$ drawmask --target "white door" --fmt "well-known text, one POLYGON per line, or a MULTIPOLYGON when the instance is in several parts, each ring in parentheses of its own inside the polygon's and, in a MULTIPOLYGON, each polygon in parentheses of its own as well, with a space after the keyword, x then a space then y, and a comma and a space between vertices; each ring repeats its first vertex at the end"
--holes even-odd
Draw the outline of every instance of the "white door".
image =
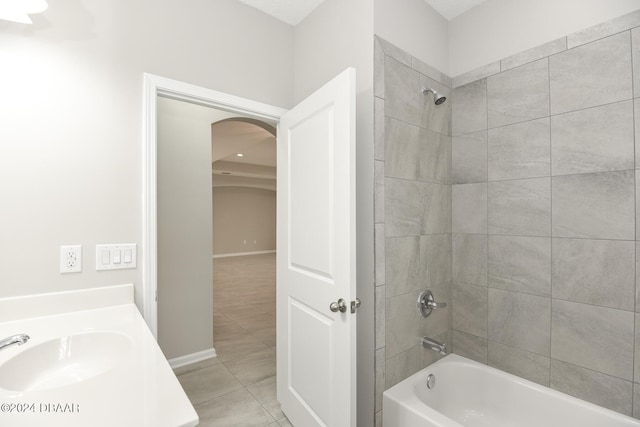
POLYGON ((356 423, 356 315, 352 311, 351 302, 356 300, 355 215, 355 69, 349 68, 284 115, 278 125, 277 224, 277 395, 283 411, 295 427, 327 426, 332 427, 354 427, 356 423))

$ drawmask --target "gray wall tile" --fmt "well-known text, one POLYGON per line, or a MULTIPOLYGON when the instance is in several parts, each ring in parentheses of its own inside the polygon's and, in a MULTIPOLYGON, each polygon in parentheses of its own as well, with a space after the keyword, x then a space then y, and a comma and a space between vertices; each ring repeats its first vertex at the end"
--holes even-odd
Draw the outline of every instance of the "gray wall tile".
POLYGON ((427 283, 427 264, 426 244, 425 237, 411 236, 409 237, 401 237, 387 238, 386 243, 386 274, 387 296, 390 297, 403 294, 425 288, 427 283), (422 239, 425 244, 420 244, 422 239))
POLYGON ((375 188, 374 201, 374 220, 376 223, 380 223, 384 222, 384 204, 385 194, 384 190, 385 180, 385 162, 381 161, 375 161, 374 164, 375 188))
POLYGON ((391 357, 387 357, 385 365, 385 390, 400 382, 415 373, 420 369, 420 349, 417 345, 406 351, 391 357))
POLYGON ((452 278, 452 241, 451 234, 441 234, 437 235, 423 236, 421 238, 422 252, 426 254, 426 261, 424 264, 427 271, 427 287, 434 288, 441 288, 444 286, 448 286, 452 278))
POLYGON ((636 242, 636 281, 635 279, 636 287, 636 302, 635 309, 636 311, 640 311, 640 242, 636 242))
POLYGON ((374 37, 374 96, 384 98, 384 68, 385 54, 378 37, 374 37))
POLYGON ((542 237, 493 236, 489 236, 488 247, 488 282, 490 287, 544 296, 551 296, 551 239, 542 237))
POLYGON ((551 302, 550 298, 505 291, 489 288, 488 309, 488 339, 524 350, 547 356, 549 355, 550 343, 550 320, 551 302))
POLYGON ((559 115, 551 118, 551 154, 553 175, 559 175, 634 169, 634 125, 633 104, 630 100, 621 102, 559 115))
POLYGON ((448 183, 450 174, 451 138, 448 136, 417 127, 392 118, 387 118, 385 129, 385 172, 388 177, 392 177, 439 183, 448 183))
POLYGON ((487 131, 482 131, 452 138, 452 157, 451 180, 452 184, 478 183, 487 181, 487 131))
POLYGON ((386 280, 386 275, 385 260, 386 248, 385 223, 380 223, 374 225, 375 239, 375 246, 374 250, 375 260, 375 283, 377 287, 384 284, 386 280))
POLYGON ((488 229, 490 234, 504 234, 538 236, 549 236, 551 225, 551 199, 550 178, 537 178, 535 179, 528 179, 498 182, 490 182, 488 186, 488 229))
POLYGON ((453 284, 453 296, 452 300, 453 304, 453 314, 452 325, 454 329, 481 337, 487 337, 487 288, 476 286, 457 283, 453 284))
POLYGON ((639 419, 640 419, 640 384, 634 383, 633 388, 633 417, 639 419))
POLYGON ((452 349, 455 354, 486 364, 487 362, 487 339, 456 330, 452 330, 452 349))
POLYGON ((455 233, 478 233, 482 234, 487 232, 487 183, 481 183, 479 184, 464 184, 452 186, 452 231, 455 233))
POLYGON ((380 286, 375 288, 375 345, 376 349, 385 348, 385 335, 386 313, 386 286, 380 286))
POLYGON ((419 125, 423 119, 420 115, 422 111, 424 97, 422 94, 422 88, 420 84, 420 74, 409 66, 401 63, 389 56, 385 56, 385 70, 384 74, 385 82, 385 115, 415 125, 419 125))
POLYGON ((504 345, 493 341, 488 341, 488 364, 493 367, 537 383, 545 386, 549 386, 550 357, 548 357, 504 345))
POLYGON ((487 235, 459 234, 454 234, 452 237, 452 277, 455 282, 485 286, 487 285, 487 235))
POLYGON ((425 76, 430 78, 445 86, 451 86, 448 83, 447 76, 433 67, 414 57, 412 57, 411 67, 425 76))
POLYGON ((456 88, 467 84, 487 77, 499 73, 501 70, 501 65, 500 61, 497 61, 478 68, 462 74, 457 76, 452 79, 452 87, 456 88))
MULTIPOLYGON (((634 99, 634 127, 635 135, 639 135, 640 140, 640 99, 634 99)), ((638 143, 635 149, 635 167, 636 169, 640 168, 640 143, 638 143)), ((638 43, 640 46, 640 34, 639 37, 638 43)), ((640 52, 638 52, 637 56, 640 57, 640 52)), ((637 67, 640 68, 640 62, 637 67)), ((637 84, 640 85, 640 80, 637 84)), ((639 76, 640 75, 640 71, 638 71, 639 76)))
POLYGON ((487 129, 487 109, 486 86, 486 80, 482 79, 459 87, 453 90, 451 103, 452 107, 452 115, 455 119, 452 120, 452 135, 455 136, 474 132, 487 129))
POLYGON ((546 57, 563 51, 567 49, 567 41, 565 36, 547 43, 519 53, 511 56, 502 60, 501 61, 501 70, 505 71, 546 57))
POLYGON ((551 114, 557 114, 584 108, 596 106, 632 98, 632 79, 630 33, 626 32, 571 49, 550 57, 549 62, 551 101, 551 114))
POLYGON ((634 373, 633 378, 635 382, 640 381, 640 315, 635 314, 635 335, 634 358, 634 373))
POLYGON ((551 360, 551 388, 568 394, 598 405, 627 415, 631 415, 632 409, 632 383, 628 381, 557 360, 551 360))
POLYGON ((635 242, 626 241, 576 239, 561 239, 553 238, 553 294, 555 298, 633 311, 635 296, 635 242))
POLYGON ((412 66, 412 56, 408 53, 397 47, 393 44, 382 38, 378 36, 374 36, 380 45, 385 54, 389 56, 399 62, 410 67, 412 66))
POLYGON ((568 47, 572 48, 621 32, 640 25, 640 11, 635 11, 597 25, 592 26, 567 36, 568 42, 568 47))
POLYGON ((633 73, 634 93, 634 97, 640 97, 640 28, 635 28, 631 30, 632 42, 632 47, 633 73))
MULTIPOLYGON (((403 352, 417 345, 420 341, 420 328, 423 327, 426 320, 419 316, 416 307, 419 292, 413 292, 407 294, 386 298, 386 328, 385 332, 386 354, 387 358, 389 358, 403 352)), ((432 320, 431 316, 428 320, 432 320)))
POLYGON ((451 186, 398 179, 389 178, 385 179, 385 206, 386 232, 388 237, 427 234, 437 234, 450 232, 451 228, 451 186))
POLYGON ((632 380, 633 376, 634 326, 634 313, 625 311, 553 299, 552 311, 552 324, 551 357, 563 361, 628 380, 632 380))
POLYGON ((487 78, 488 120, 489 129, 496 127, 539 118, 549 116, 549 83, 548 60, 545 58, 487 78))
POLYGON ((552 190, 553 204, 552 208, 553 237, 579 237, 613 239, 625 239, 632 240, 634 236, 635 221, 634 214, 634 171, 621 171, 578 175, 560 176, 552 178, 552 190))
POLYGON ((374 158, 377 160, 384 160, 384 141, 385 137, 384 133, 385 127, 385 103, 383 99, 376 97, 374 100, 374 117, 374 158))
POLYGON ((489 181, 550 176, 550 122, 548 117, 488 130, 488 177, 489 181))
POLYGON ((382 400, 383 392, 385 389, 385 366, 386 362, 385 355, 385 348, 381 348, 376 350, 375 357, 375 398, 374 409, 376 413, 382 409, 382 400))

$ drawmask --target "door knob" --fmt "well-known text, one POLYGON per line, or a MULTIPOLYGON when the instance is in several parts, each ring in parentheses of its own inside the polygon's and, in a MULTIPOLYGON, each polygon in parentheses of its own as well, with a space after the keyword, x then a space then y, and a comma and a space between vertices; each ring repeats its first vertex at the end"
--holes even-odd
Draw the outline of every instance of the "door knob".
POLYGON ((332 312, 336 312, 340 311, 342 313, 346 312, 347 308, 347 304, 345 300, 341 298, 336 302, 332 302, 330 305, 330 309, 332 312))

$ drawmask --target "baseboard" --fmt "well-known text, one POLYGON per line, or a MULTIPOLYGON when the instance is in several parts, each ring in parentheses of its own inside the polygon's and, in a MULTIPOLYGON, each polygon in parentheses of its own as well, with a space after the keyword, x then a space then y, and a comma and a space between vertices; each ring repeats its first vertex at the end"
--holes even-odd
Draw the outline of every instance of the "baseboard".
POLYGON ((237 253, 228 253, 224 254, 212 255, 213 259, 229 257, 244 256, 252 255, 265 254, 274 253, 277 251, 275 250, 270 250, 266 251, 247 252, 237 253))
POLYGON ((202 361, 207 359, 212 358, 217 356, 215 349, 211 348, 206 350, 178 357, 168 360, 170 367, 174 369, 194 363, 202 361))

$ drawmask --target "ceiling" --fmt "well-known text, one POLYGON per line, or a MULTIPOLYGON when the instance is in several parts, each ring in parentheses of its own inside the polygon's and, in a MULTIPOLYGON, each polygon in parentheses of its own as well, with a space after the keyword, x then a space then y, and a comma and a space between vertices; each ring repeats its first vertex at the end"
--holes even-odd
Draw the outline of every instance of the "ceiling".
MULTIPOLYGON (((325 0, 239 0, 239 1, 262 11, 274 17, 291 25, 295 26, 314 10, 320 4, 325 0)), ((486 1, 487 0, 425 0, 426 2, 448 20, 450 20, 472 8, 486 1)))

